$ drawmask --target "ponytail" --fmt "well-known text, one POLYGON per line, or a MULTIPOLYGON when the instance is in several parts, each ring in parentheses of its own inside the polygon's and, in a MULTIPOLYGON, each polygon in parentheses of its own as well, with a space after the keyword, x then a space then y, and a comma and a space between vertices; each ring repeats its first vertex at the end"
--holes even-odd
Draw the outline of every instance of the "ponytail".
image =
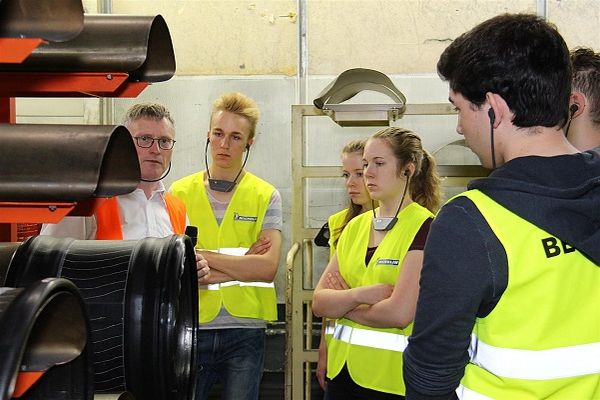
POLYGON ((434 159, 427 151, 423 149, 423 157, 420 170, 415 172, 415 176, 411 179, 410 188, 411 197, 416 202, 429 210, 433 213, 437 212, 441 204, 442 199, 440 187, 440 178, 437 172, 436 164, 434 159))

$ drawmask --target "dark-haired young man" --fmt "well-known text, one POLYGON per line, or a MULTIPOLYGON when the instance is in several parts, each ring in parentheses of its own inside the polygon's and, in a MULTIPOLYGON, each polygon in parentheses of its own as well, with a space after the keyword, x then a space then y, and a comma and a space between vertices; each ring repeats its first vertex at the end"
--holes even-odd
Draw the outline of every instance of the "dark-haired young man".
POLYGON ((494 169, 489 177, 471 182, 468 190, 450 201, 442 208, 432 226, 426 245, 414 329, 404 356, 404 374, 408 399, 445 399, 457 397, 467 399, 581 399, 600 398, 600 157, 592 152, 579 153, 566 139, 562 129, 569 117, 569 98, 571 91, 571 71, 568 48, 555 27, 535 16, 506 14, 487 20, 456 39, 443 53, 438 63, 438 74, 450 84, 450 100, 458 110, 457 130, 486 167, 494 169))
POLYGON ((571 52, 571 59, 573 71, 573 85, 570 103, 570 112, 571 122, 567 133, 569 141, 580 151, 593 150, 600 151, 600 54, 596 53, 591 48, 577 48, 571 52))

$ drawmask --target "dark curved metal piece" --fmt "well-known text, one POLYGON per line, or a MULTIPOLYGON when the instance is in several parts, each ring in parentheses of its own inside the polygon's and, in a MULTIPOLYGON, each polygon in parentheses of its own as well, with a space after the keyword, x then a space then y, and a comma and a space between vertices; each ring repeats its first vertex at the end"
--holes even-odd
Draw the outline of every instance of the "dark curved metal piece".
POLYGON ((69 279, 78 287, 86 304, 92 327, 91 338, 94 344, 94 375, 96 392, 130 391, 136 399, 181 400, 193 398, 195 390, 196 350, 196 334, 198 323, 198 296, 195 254, 190 238, 184 235, 176 235, 163 238, 148 238, 137 241, 83 241, 40 236, 28 239, 14 254, 6 279, 8 285, 23 286, 44 277, 53 276, 69 279))
POLYGON ((47 371, 20 398, 25 400, 58 399, 92 399, 93 395, 91 352, 88 342, 89 327, 85 308, 78 290, 72 283, 64 279, 45 279, 41 281, 32 282, 25 288, 0 288, 0 400, 7 400, 12 398, 15 389, 14 382, 19 374, 47 371))
POLYGON ((0 37, 21 38, 40 38, 51 41, 60 42, 72 39, 82 31, 84 24, 84 12, 81 0, 0 0, 0 37))
POLYGON ((37 48, 23 63, 16 65, 0 65, 0 71, 21 72, 125 72, 129 74, 128 81, 155 82, 166 81, 174 75, 176 67, 173 46, 169 30, 163 16, 93 15, 85 14, 83 31, 75 39, 61 43, 53 43, 37 48))
POLYGON ((30 202, 67 201, 77 202, 94 197, 108 197, 133 192, 140 180, 139 163, 134 143, 128 130, 123 126, 71 125, 0 124, 0 135, 2 142, 0 149, 0 169, 2 176, 0 183, 0 201, 30 202))

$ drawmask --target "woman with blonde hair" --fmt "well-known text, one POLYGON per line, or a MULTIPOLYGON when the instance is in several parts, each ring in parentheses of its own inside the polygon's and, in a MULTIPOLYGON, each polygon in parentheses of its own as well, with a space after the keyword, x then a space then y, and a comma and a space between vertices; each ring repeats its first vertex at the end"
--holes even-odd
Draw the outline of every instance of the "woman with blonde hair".
MULTIPOLYGON (((345 188, 349 199, 349 203, 348 207, 330 216, 328 220, 319 233, 321 236, 324 232, 328 238, 328 245, 330 249, 330 259, 333 255, 340 235, 346 225, 356 216, 372 209, 372 201, 366 187, 363 176, 363 166, 362 157, 366 139, 357 139, 348 143, 343 147, 341 155, 342 163, 342 177, 344 178, 345 188)), ((327 346, 333 332, 334 324, 334 320, 327 320, 323 318, 323 326, 319 348, 319 355, 317 364, 316 375, 320 385, 325 391, 326 381, 327 346)))
POLYGON ((363 154, 364 179, 371 198, 379 202, 379 206, 370 213, 363 213, 350 221, 341 233, 335 253, 325 270, 315 290, 313 301, 313 312, 317 315, 337 320, 328 351, 327 376, 330 380, 326 389, 327 399, 392 399, 403 398, 405 391, 402 375, 402 354, 411 331, 417 300, 424 245, 431 221, 441 202, 440 183, 433 158, 423 148, 419 137, 408 130, 394 127, 381 130, 368 139, 363 154))

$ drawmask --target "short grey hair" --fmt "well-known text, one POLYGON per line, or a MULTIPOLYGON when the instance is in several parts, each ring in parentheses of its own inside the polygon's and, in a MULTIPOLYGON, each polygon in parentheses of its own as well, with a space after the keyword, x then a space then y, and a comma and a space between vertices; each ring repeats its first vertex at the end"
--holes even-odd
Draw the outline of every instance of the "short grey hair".
POLYGON ((127 110, 123 123, 126 127, 130 126, 132 122, 142 118, 148 118, 153 119, 159 121, 164 118, 168 120, 174 128, 175 123, 168 109, 164 106, 160 104, 156 103, 139 103, 132 106, 127 110))

